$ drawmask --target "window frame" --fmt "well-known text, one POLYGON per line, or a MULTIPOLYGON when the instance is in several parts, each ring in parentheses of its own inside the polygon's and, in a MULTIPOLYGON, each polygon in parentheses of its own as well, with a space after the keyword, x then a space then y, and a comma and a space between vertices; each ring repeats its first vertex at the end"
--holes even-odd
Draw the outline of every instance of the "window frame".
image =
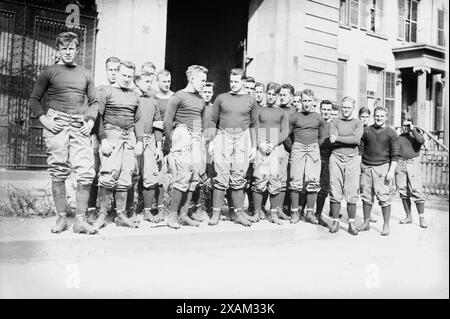
POLYGON ((400 21, 399 22, 398 27, 402 27, 402 35, 400 35, 400 30, 398 30, 398 35, 397 35, 399 39, 406 42, 417 43, 417 37, 419 9, 419 0, 398 0, 397 5, 399 12, 398 17, 400 21), (414 3, 416 7, 415 20, 413 18, 413 7, 414 3), (412 42, 413 26, 415 26, 414 34, 416 39, 412 42), (403 13, 400 10, 400 3, 402 3, 403 13))

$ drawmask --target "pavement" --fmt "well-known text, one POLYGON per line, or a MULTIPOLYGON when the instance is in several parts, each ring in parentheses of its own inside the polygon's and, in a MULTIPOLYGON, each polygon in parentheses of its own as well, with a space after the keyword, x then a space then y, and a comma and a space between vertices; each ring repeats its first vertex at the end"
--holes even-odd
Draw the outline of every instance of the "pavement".
POLYGON ((71 230, 58 235, 48 232, 55 218, 24 218, 0 217, 0 298, 249 298, 253 299, 266 298, 449 298, 449 225, 448 204, 426 205, 426 215, 429 226, 426 230, 419 227, 417 215, 413 210, 414 224, 400 226, 399 221, 404 215, 400 201, 393 201, 391 235, 387 237, 380 236, 382 221, 380 208, 375 205, 373 214, 379 221, 372 224, 372 230, 352 237, 346 230, 345 208, 340 231, 331 235, 326 228, 301 222, 294 225, 287 223, 280 226, 263 221, 247 228, 228 222, 221 222, 215 227, 203 225, 197 228, 184 227, 177 231, 163 226, 153 227, 144 221, 139 229, 118 228, 113 223, 94 236, 74 234, 71 230))

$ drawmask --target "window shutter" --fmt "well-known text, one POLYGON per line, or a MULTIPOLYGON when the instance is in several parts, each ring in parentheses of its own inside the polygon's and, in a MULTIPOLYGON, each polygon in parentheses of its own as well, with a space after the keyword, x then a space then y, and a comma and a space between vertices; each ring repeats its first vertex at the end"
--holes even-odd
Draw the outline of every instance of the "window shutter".
POLYGON ((350 0, 349 17, 349 21, 351 25, 353 25, 358 26, 359 14, 359 0, 350 0))
POLYGON ((360 108, 364 106, 367 106, 367 74, 368 70, 367 66, 363 65, 362 64, 359 68, 359 91, 358 108, 360 108))
POLYGON ((369 0, 361 0, 360 7, 360 27, 366 29, 368 26, 368 22, 370 14, 369 7, 369 0))
POLYGON ((403 0, 398 0, 398 36, 400 39, 404 39, 405 37, 405 1, 403 0))

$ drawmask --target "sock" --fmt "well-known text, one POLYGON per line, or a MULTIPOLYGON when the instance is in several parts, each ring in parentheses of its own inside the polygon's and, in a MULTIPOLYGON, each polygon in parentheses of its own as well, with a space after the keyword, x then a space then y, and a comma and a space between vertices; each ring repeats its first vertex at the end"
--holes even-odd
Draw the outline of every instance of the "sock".
POLYGON ((264 194, 259 192, 253 191, 253 201, 254 209, 255 211, 259 211, 262 210, 262 203, 264 194))
POLYGON ((126 191, 116 191, 115 195, 116 203, 116 211, 125 211, 127 202, 128 192, 126 191))
POLYGON ((364 221, 366 221, 370 219, 371 212, 372 208, 372 204, 364 202, 363 203, 363 213, 364 221))
POLYGON ((149 188, 144 188, 143 190, 144 204, 144 208, 147 209, 151 209, 155 195, 155 188, 153 187, 149 188))
POLYGON ((354 203, 347 203, 347 211, 349 219, 354 221, 356 217, 356 204, 354 203))
POLYGON ((330 210, 332 214, 333 218, 333 220, 338 221, 339 221, 339 216, 341 208, 341 203, 339 202, 330 202, 330 210))
POLYGON ((307 193, 306 198, 306 205, 308 210, 314 210, 314 207, 316 203, 317 199, 317 193, 307 193))
POLYGON ((275 209, 282 208, 284 199, 285 192, 281 192, 275 195, 270 194, 271 209, 275 209))
POLYGON ((411 214, 411 200, 408 198, 403 198, 402 201, 403 207, 407 216, 409 217, 411 214))
POLYGON ((225 190, 214 188, 213 195, 213 208, 219 209, 223 206, 225 194, 225 190))
POLYGON ((292 210, 298 210, 299 206, 299 192, 297 191, 293 191, 291 190, 290 194, 291 204, 292 210))
POLYGON ((178 212, 179 208, 181 207, 181 203, 183 198, 183 192, 173 187, 171 197, 171 202, 169 210, 172 212, 178 212))
POLYGON ((244 202, 244 191, 241 189, 237 190, 232 190, 231 195, 233 206, 234 207, 237 209, 243 210, 242 209, 244 202))

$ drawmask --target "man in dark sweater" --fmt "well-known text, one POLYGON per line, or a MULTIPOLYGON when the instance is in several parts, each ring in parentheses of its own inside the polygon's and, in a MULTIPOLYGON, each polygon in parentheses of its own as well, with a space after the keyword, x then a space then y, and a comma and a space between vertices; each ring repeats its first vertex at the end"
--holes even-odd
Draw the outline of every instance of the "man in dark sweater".
POLYGON ((320 104, 320 111, 322 116, 325 121, 325 137, 323 142, 320 147, 321 166, 320 181, 320 190, 318 194, 316 205, 316 216, 320 222, 324 225, 326 224, 321 217, 321 214, 327 197, 330 189, 329 159, 331 154, 331 144, 329 138, 329 134, 330 122, 332 121, 331 112, 333 110, 334 106, 332 102, 328 100, 323 100, 320 104))
MULTIPOLYGON (((100 121, 100 117, 97 116, 94 126, 91 132, 91 141, 95 160, 94 163, 95 176, 92 185, 89 198, 88 205, 88 222, 92 224, 98 216, 97 207, 98 181, 100 166, 99 142, 98 135, 99 125, 100 121)), ((106 61, 106 70, 107 84, 103 84, 97 87, 96 91, 98 97, 104 88, 105 87, 115 83, 118 70, 118 67, 120 63, 120 59, 116 57, 109 57, 106 61)))
POLYGON ((287 167, 289 155, 285 150, 283 144, 289 133, 289 117, 286 111, 276 106, 276 101, 278 97, 280 89, 280 85, 273 82, 267 83, 267 107, 259 109, 258 116, 259 128, 257 134, 258 149, 256 154, 255 163, 253 190, 253 199, 255 210, 255 214, 258 219, 264 216, 262 205, 266 190, 270 195, 270 202, 271 206, 269 220, 276 224, 282 224, 279 219, 279 215, 283 208, 284 192, 286 188, 287 172, 287 167))
POLYGON ((231 69, 230 82, 231 92, 221 94, 217 96, 214 103, 212 116, 210 125, 212 129, 218 128, 218 132, 210 146, 209 152, 213 154, 214 165, 217 175, 214 179, 213 206, 213 214, 209 224, 214 226, 218 223, 225 193, 228 188, 231 188, 232 203, 235 208, 235 222, 245 226, 250 226, 252 218, 243 211, 244 197, 244 189, 247 183, 245 176, 248 169, 249 163, 254 158, 256 151, 256 142, 257 116, 258 109, 256 101, 253 97, 247 94, 244 87, 244 73, 242 69, 231 69))
POLYGON ((296 112, 291 120, 290 127, 292 134, 293 143, 289 161, 290 165, 290 186, 291 208, 292 213, 291 218, 291 223, 296 223, 300 220, 299 207, 299 193, 304 190, 306 191, 306 221, 316 224, 318 223, 314 213, 314 208, 320 188, 320 170, 321 166, 320 157, 320 151, 319 147, 326 135, 325 126, 325 121, 321 115, 313 111, 313 105, 314 93, 310 90, 304 90, 302 93, 302 112, 296 112))
MULTIPOLYGON (((280 108, 287 112, 289 119, 289 123, 290 125, 294 115, 299 110, 298 108, 299 106, 301 110, 301 95, 295 96, 295 89, 290 83, 286 83, 281 85, 279 97, 280 103, 280 108)), ((279 212, 279 217, 284 220, 290 220, 291 217, 286 214, 290 211, 291 205, 291 201, 289 193, 289 186, 285 191, 281 190, 282 196, 284 197, 283 204, 283 210, 279 212)), ((287 137, 283 143, 286 152, 290 154, 292 147, 292 138, 287 137)), ((289 176, 290 172, 290 165, 288 161, 287 174, 287 181, 290 180, 289 176)))
POLYGON ((341 111, 341 117, 332 120, 330 124, 329 138, 332 152, 329 161, 330 195, 330 209, 333 219, 333 224, 329 232, 336 233, 339 229, 339 215, 343 198, 347 201, 347 211, 349 219, 349 233, 353 235, 357 235, 358 231, 355 224, 356 212, 356 204, 359 198, 358 191, 360 173, 361 159, 358 152, 358 146, 363 134, 363 123, 358 119, 353 118, 353 113, 355 109, 355 102, 353 98, 349 97, 344 97, 342 102, 341 111))
MULTIPOLYGON (((203 183, 198 185, 192 197, 192 200, 190 204, 190 209, 194 211, 191 216, 195 221, 203 222, 209 219, 207 212, 203 210, 203 206, 201 202, 201 194, 207 195, 201 191, 204 182, 208 187, 209 198, 212 200, 212 180, 216 175, 212 161, 212 157, 207 151, 206 156, 206 169, 205 173, 202 177, 203 183)), ((208 130, 211 118, 213 106, 211 102, 214 92, 214 82, 206 82, 202 90, 201 95, 205 102, 205 110, 203 119, 204 137, 206 141, 205 148, 208 149, 209 147, 209 142, 210 138, 207 134, 212 133, 208 130)))
MULTIPOLYGON (((170 88, 171 86, 171 75, 170 71, 164 69, 159 71, 158 71, 156 79, 158 84, 159 91, 155 94, 155 98, 158 104, 158 108, 160 112, 160 116, 161 120, 164 120, 166 110, 169 99, 174 93, 170 88)), ((158 161, 158 186, 155 190, 155 195, 157 206, 158 212, 155 218, 155 222, 164 221, 166 212, 166 208, 163 201, 165 192, 167 191, 164 186, 172 177, 168 175, 168 170, 166 166, 164 158, 160 161, 158 161)), ((164 142, 163 128, 155 127, 155 130, 160 130, 162 133, 162 138, 164 142)), ((170 150, 169 149, 165 150, 163 148, 163 154, 167 154, 170 150)))
POLYGON ((98 218, 95 225, 98 230, 105 225, 107 209, 111 195, 115 190, 115 196, 117 216, 114 221, 119 226, 134 228, 138 226, 137 221, 129 219, 126 213, 127 191, 132 187, 132 177, 137 167, 136 156, 142 154, 143 149, 144 123, 138 94, 130 88, 135 72, 135 65, 128 61, 121 61, 119 67, 116 81, 113 85, 105 87, 99 95, 99 114, 100 118, 99 137, 101 144, 101 164, 99 182, 99 203, 100 209, 98 218))
POLYGON ((159 173, 158 166, 158 162, 162 160, 162 135, 161 130, 155 129, 155 125, 162 129, 162 124, 161 115, 159 110, 157 101, 149 94, 151 87, 151 82, 149 78, 141 73, 137 73, 134 77, 135 86, 140 90, 141 94, 139 99, 144 128, 143 147, 144 148, 142 156, 138 157, 140 176, 142 180, 142 194, 144 206, 143 219, 150 222, 155 223, 159 222, 159 218, 153 215, 151 211, 152 205, 155 198, 155 191, 158 186, 158 177, 159 173))
POLYGON ((421 169, 420 152, 421 148, 425 141, 419 129, 415 127, 410 120, 405 120, 402 127, 403 131, 399 137, 400 153, 400 158, 395 175, 396 185, 402 199, 403 206, 407 217, 399 222, 402 224, 408 224, 412 223, 411 206, 411 198, 414 199, 419 216, 420 226, 423 228, 427 228, 427 226, 424 215, 424 209, 425 199, 423 191, 421 169))
POLYGON ((370 216, 375 194, 381 207, 384 221, 383 229, 381 234, 386 237, 390 232, 389 224, 391 211, 391 198, 393 191, 393 186, 396 167, 400 156, 400 150, 398 136, 396 132, 391 128, 386 126, 387 112, 385 108, 381 107, 376 107, 374 111, 374 124, 365 128, 359 147, 362 158, 360 185, 360 191, 363 202, 363 207, 364 223, 358 227, 360 231, 368 231, 370 228, 370 216))
POLYGON ((171 199, 167 220, 167 225, 172 228, 176 229, 180 228, 180 224, 191 226, 199 226, 199 222, 192 219, 188 216, 189 208, 193 193, 200 181, 200 176, 203 175, 206 168, 206 152, 203 145, 202 134, 203 119, 205 110, 205 103, 200 94, 205 84, 208 70, 205 67, 197 65, 193 65, 188 68, 186 72, 188 83, 185 89, 176 92, 169 100, 164 120, 165 143, 167 143, 170 149, 170 153, 168 155, 175 164, 175 173, 173 180, 171 199))
POLYGON ((98 103, 93 78, 87 70, 74 62, 79 49, 78 36, 72 32, 63 32, 56 37, 56 46, 60 56, 59 62, 45 69, 39 75, 30 97, 30 106, 31 110, 43 125, 43 135, 49 156, 47 160, 48 168, 52 182, 52 194, 58 216, 57 223, 50 229, 54 233, 60 233, 68 228, 65 210, 66 202, 66 190, 65 181, 73 168, 77 181, 76 196, 76 218, 73 228, 74 232, 92 234, 97 232, 86 220, 86 213, 91 185, 95 174, 94 167, 94 157, 89 136, 97 116, 98 110, 98 103), (43 95, 47 93, 48 109, 46 113, 42 104, 43 95), (87 96, 88 107, 85 109, 85 100, 87 96))

